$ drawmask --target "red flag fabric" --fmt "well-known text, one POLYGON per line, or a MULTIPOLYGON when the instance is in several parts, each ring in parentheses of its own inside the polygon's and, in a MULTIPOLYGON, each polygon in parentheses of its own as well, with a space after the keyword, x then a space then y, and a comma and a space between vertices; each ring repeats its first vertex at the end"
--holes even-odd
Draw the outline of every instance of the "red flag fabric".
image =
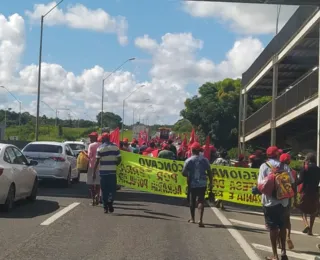
POLYGON ((195 131, 193 127, 190 135, 190 138, 188 146, 190 147, 195 141, 195 131))
POLYGON ((146 130, 142 131, 144 130, 140 131, 138 141, 140 147, 143 143, 147 143, 148 141, 148 134, 146 130))
POLYGON ((113 144, 114 142, 119 148, 120 142, 120 130, 121 129, 117 128, 115 130, 111 132, 110 136, 110 140, 113 144))
POLYGON ((177 153, 179 158, 185 158, 186 153, 188 149, 187 137, 185 133, 184 135, 184 138, 179 148, 177 153))
POLYGON ((210 138, 211 137, 207 136, 206 141, 204 148, 204 156, 210 161, 211 154, 210 145, 210 138))

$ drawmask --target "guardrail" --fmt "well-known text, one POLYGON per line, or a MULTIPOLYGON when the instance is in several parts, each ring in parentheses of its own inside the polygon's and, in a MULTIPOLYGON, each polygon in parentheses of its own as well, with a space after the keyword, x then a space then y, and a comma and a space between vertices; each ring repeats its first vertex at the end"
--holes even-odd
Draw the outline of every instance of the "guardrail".
MULTIPOLYGON (((295 84, 287 89, 284 93, 277 97, 276 102, 276 120, 284 116, 291 111, 303 103, 306 102, 318 94, 318 68, 317 70, 312 71, 307 75, 295 84)), ((254 113, 245 120, 245 135, 247 135, 258 129, 268 123, 271 119, 271 111, 272 103, 270 102, 264 106, 260 109, 254 113)))

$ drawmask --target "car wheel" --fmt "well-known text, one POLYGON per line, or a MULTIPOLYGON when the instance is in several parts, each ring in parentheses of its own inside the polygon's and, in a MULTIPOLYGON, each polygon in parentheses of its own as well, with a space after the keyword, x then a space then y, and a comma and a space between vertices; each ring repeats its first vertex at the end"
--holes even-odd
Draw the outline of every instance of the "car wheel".
POLYGON ((79 183, 80 179, 80 170, 78 170, 78 174, 76 178, 73 179, 74 184, 75 183, 79 183))
POLYGON ((3 211, 8 212, 9 212, 13 209, 14 205, 15 197, 15 188, 14 184, 11 184, 11 185, 8 192, 6 201, 5 202, 5 203, 2 208, 3 208, 3 211))
POLYGON ((69 169, 69 172, 66 180, 62 181, 64 182, 64 187, 66 188, 70 187, 72 182, 71 173, 71 169, 69 169))
POLYGON ((38 182, 37 177, 34 181, 33 187, 31 193, 29 197, 27 197, 27 201, 28 200, 32 202, 35 201, 37 196, 38 190, 38 182))

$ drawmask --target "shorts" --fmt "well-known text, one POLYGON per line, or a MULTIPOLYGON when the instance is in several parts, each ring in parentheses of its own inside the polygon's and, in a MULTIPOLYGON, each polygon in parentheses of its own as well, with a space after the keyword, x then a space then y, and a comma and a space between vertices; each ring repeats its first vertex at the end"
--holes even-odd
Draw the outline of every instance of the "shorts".
POLYGON ((205 201, 205 197, 206 187, 198 187, 196 188, 189 188, 190 200, 195 200, 199 203, 203 203, 205 201))
POLYGON ((100 185, 100 178, 98 170, 97 171, 95 180, 93 180, 93 174, 94 168, 88 168, 87 177, 87 184, 90 185, 100 185))
POLYGON ((274 206, 268 207, 263 207, 266 228, 269 230, 278 229, 284 228, 285 227, 287 223, 288 209, 287 207, 282 206, 282 204, 279 204, 274 206))

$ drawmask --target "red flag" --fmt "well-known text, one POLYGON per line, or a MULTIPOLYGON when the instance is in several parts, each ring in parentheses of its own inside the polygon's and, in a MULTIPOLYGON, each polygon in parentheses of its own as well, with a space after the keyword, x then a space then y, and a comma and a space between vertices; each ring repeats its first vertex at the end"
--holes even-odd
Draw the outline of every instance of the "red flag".
POLYGON ((142 131, 140 131, 138 141, 140 147, 143 143, 147 143, 148 141, 148 134, 146 130, 142 131))
POLYGON ((195 131, 193 127, 190 135, 190 138, 188 146, 190 147, 195 141, 195 131))
POLYGON ((114 142, 119 148, 120 142, 120 130, 121 129, 117 128, 115 130, 111 132, 110 136, 110 140, 113 144, 114 142))
POLYGON ((206 141, 204 148, 204 156, 210 161, 211 154, 210 145, 210 138, 211 137, 207 136, 206 141))
POLYGON ((177 152, 178 156, 178 157, 183 158, 185 158, 185 155, 188 149, 187 137, 185 133, 184 136, 184 138, 177 152))

